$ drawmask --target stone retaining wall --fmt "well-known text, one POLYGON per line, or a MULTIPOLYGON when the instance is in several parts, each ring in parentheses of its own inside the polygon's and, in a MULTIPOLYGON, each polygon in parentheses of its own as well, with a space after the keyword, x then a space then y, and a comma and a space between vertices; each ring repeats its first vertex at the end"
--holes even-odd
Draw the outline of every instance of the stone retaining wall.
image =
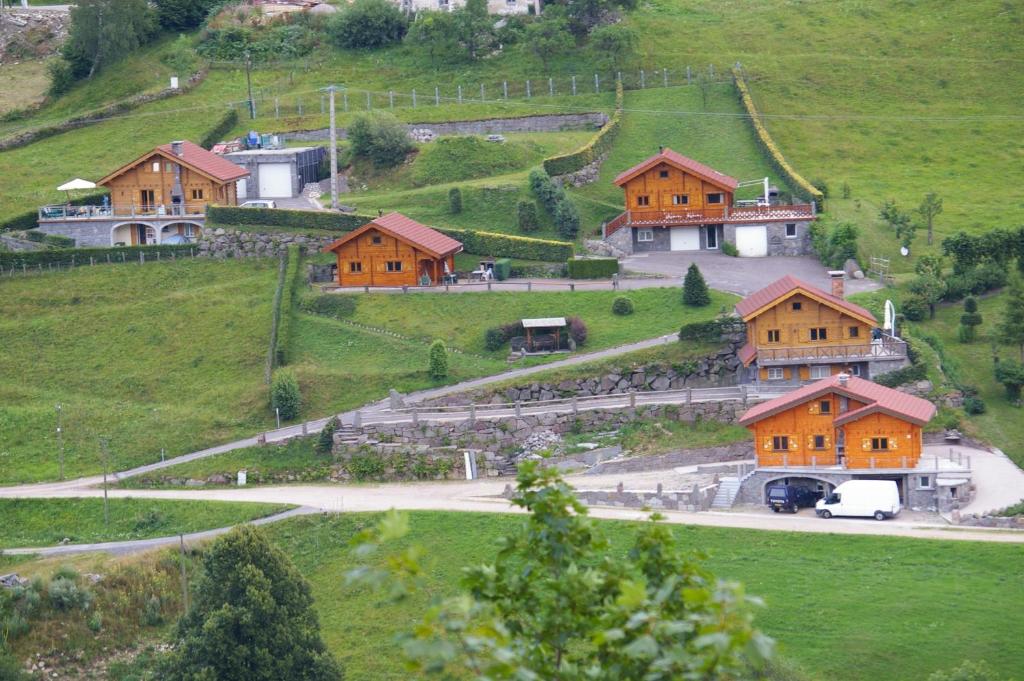
POLYGON ((747 440, 720 446, 682 450, 656 456, 639 456, 602 462, 589 469, 586 474, 608 474, 640 472, 662 470, 680 466, 687 466, 750 459, 754 457, 753 444, 747 440))
POLYGON ((283 232, 266 234, 235 230, 229 228, 217 227, 205 231, 197 242, 198 253, 203 256, 223 258, 252 257, 264 257, 275 256, 286 251, 290 244, 298 244, 308 253, 318 251, 335 240, 331 237, 318 237, 283 232))
POLYGON ((566 185, 574 187, 581 187, 592 183, 598 180, 601 167, 609 155, 606 153, 601 155, 593 161, 576 171, 557 176, 552 178, 555 184, 562 186, 566 185))
MULTIPOLYGON (((550 132, 574 129, 598 129, 607 123, 608 119, 606 114, 598 112, 587 113, 542 115, 462 121, 422 123, 410 123, 406 126, 410 131, 414 129, 428 129, 439 135, 474 135, 521 132, 550 132)), ((318 141, 329 140, 329 128, 314 130, 282 133, 278 136, 285 141, 318 141)), ((338 139, 347 139, 347 131, 344 129, 337 129, 338 139)))
POLYGON ((653 510, 692 511, 704 511, 709 509, 718 486, 714 485, 703 489, 697 488, 689 491, 673 490, 663 490, 659 487, 657 491, 639 491, 623 490, 621 483, 618 490, 576 490, 576 496, 581 502, 588 505, 636 508, 649 508, 653 510))
POLYGON ((953 522, 963 526, 969 526, 995 528, 1016 529, 1024 530, 1024 516, 1003 517, 999 516, 980 516, 972 514, 960 515, 958 511, 954 511, 952 516, 953 522))

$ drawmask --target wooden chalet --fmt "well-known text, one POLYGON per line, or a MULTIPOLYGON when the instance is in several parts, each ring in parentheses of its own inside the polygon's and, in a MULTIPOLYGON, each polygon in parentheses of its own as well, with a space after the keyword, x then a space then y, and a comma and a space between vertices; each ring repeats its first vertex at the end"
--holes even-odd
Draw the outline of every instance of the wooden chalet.
POLYGON ((813 205, 780 205, 771 201, 767 189, 761 199, 737 202, 734 195, 741 183, 736 179, 663 146, 658 153, 619 174, 613 182, 624 190, 626 211, 604 226, 604 237, 626 252, 718 250, 724 241, 735 245, 741 256, 793 255, 808 253, 810 248, 808 226, 816 218, 813 205))
POLYGON ((324 252, 333 252, 337 259, 337 281, 340 286, 401 286, 434 285, 442 282, 446 274, 454 272, 454 255, 463 250, 460 242, 401 214, 394 212, 377 218, 323 248, 324 252))
POLYGON ((753 434, 758 467, 802 467, 837 466, 847 469, 914 469, 923 451, 922 429, 937 412, 932 402, 853 376, 838 374, 807 385, 776 399, 754 406, 740 418, 739 424, 747 427, 753 434))
POLYGON ((906 366, 907 360, 906 342, 879 328, 878 321, 870 311, 843 298, 843 272, 832 272, 832 293, 828 292, 788 275, 750 295, 735 305, 736 312, 746 324, 747 342, 739 351, 739 358, 752 381, 778 384, 796 384, 825 378, 845 372, 864 379, 906 366))

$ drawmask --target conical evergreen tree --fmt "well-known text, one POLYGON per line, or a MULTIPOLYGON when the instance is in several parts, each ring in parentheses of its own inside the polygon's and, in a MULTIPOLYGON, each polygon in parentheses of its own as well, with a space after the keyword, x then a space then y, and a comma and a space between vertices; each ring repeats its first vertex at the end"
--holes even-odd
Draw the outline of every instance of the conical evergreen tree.
POLYGON ((701 307, 709 305, 711 301, 708 287, 696 263, 691 263, 684 280, 683 293, 683 303, 688 306, 697 307, 701 307))

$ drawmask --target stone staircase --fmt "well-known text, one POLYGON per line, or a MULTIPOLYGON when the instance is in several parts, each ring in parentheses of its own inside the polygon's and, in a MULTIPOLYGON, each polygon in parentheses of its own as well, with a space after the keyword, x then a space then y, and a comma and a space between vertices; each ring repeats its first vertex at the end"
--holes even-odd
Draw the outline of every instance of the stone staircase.
POLYGON ((346 446, 350 446, 354 447, 360 445, 362 439, 360 430, 357 429, 350 425, 342 425, 335 431, 334 438, 335 442, 346 446))
POLYGON ((497 461, 497 468, 499 476, 506 476, 515 477, 519 471, 516 463, 510 459, 505 458, 497 461))
POLYGON ((732 507, 741 485, 741 481, 739 477, 721 477, 719 480, 719 486, 711 505, 711 510, 720 509, 726 509, 732 507))

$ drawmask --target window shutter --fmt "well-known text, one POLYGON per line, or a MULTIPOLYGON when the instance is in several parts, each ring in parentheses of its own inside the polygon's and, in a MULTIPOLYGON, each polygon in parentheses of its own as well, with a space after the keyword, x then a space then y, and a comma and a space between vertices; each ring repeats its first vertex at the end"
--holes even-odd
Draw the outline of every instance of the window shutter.
POLYGON ((812 402, 809 407, 809 413, 813 415, 815 415, 819 414, 819 406, 817 402, 812 402))
POLYGON ((798 437, 795 435, 789 435, 789 450, 797 450, 799 447, 798 437))
POLYGON ((813 449, 814 445, 814 435, 809 435, 807 438, 807 449, 813 449))
POLYGON ((866 438, 862 439, 862 449, 865 451, 869 451, 871 448, 871 439, 869 438, 866 438))
POLYGON ((824 438, 824 443, 826 448, 830 448, 832 446, 831 442, 831 438, 829 435, 825 435, 824 438))
POLYGON ((763 449, 768 450, 772 449, 772 438, 770 437, 765 437, 763 441, 763 449))
POLYGON ((897 438, 889 438, 888 443, 889 448, 893 450, 899 449, 898 448, 897 438))

